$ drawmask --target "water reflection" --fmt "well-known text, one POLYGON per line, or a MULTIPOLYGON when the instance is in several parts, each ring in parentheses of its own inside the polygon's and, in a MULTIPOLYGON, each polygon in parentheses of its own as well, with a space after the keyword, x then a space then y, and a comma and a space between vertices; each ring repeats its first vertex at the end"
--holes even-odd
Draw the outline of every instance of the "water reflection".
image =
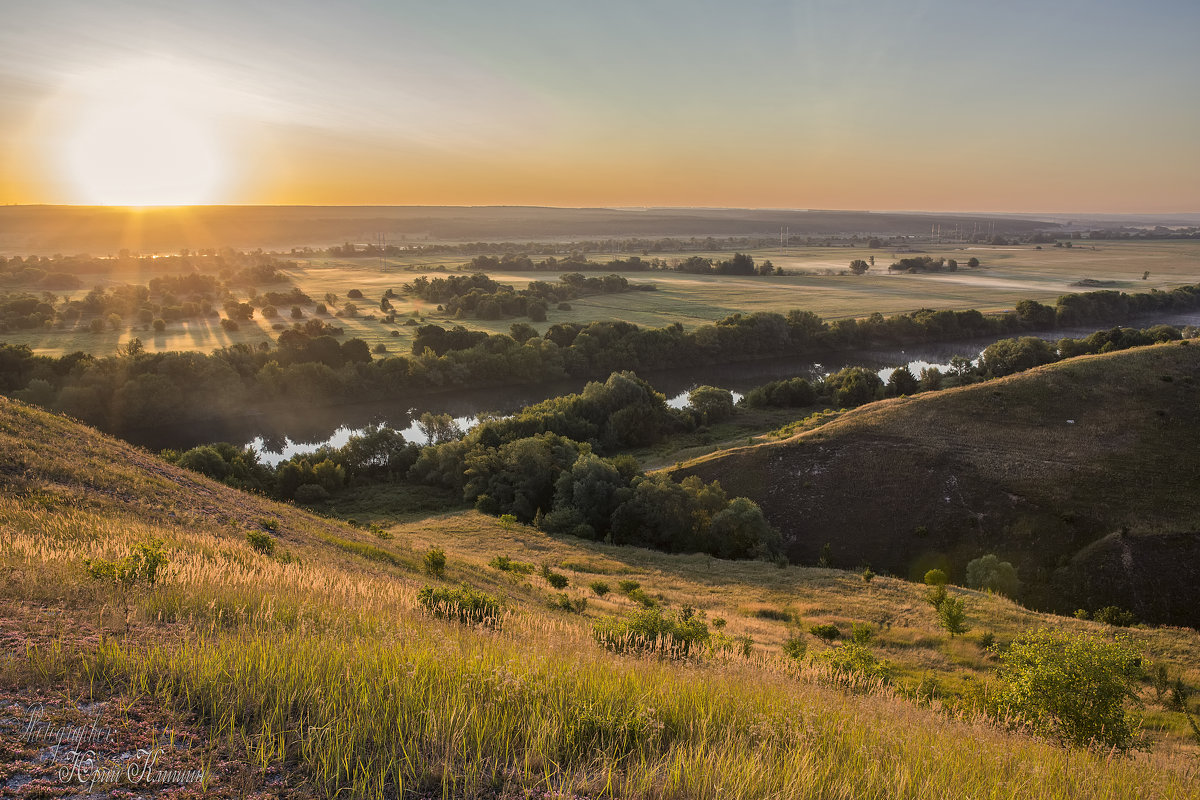
MULTIPOLYGON (((137 431, 127 436, 129 440, 152 449, 186 449, 203 443, 226 441, 254 447, 264 462, 275 464, 299 454, 310 453, 324 446, 341 447, 354 435, 374 426, 385 426, 402 432, 406 440, 423 445, 426 439, 416 423, 422 413, 450 414, 461 429, 467 430, 485 415, 504 416, 551 397, 581 391, 585 380, 566 380, 535 385, 417 395, 386 401, 297 410, 286 407, 236 418, 183 427, 166 425, 137 431)), ((667 397, 671 408, 686 407, 690 390, 704 384, 729 389, 737 400, 754 387, 773 380, 796 377, 815 380, 850 365, 873 369, 885 382, 895 369, 906 365, 916 378, 929 366, 947 373, 952 358, 959 355, 977 363, 984 349, 1001 336, 964 341, 916 345, 912 347, 841 352, 820 362, 793 357, 722 365, 712 365, 638 373, 667 397)), ((1026 334, 1051 340, 1089 336, 1096 328, 1075 328, 1026 334)), ((1200 313, 1167 316, 1159 321, 1138 321, 1137 328, 1158 324, 1193 325, 1200 323, 1200 313)))

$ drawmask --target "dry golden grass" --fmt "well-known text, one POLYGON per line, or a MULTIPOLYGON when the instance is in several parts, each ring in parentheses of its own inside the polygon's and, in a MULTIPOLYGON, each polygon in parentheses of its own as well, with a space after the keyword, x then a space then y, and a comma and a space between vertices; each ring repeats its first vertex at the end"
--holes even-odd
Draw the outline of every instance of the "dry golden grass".
MULTIPOLYGON (((1121 757, 1058 748, 935 703, 921 706, 872 681, 839 680, 818 662, 797 664, 776 653, 789 625, 755 615, 757 609, 792 610, 809 622, 871 621, 882 627, 878 652, 904 672, 921 669, 968 673, 984 665, 976 645, 940 636, 915 587, 883 576, 867 583, 850 573, 666 554, 560 539, 467 511, 393 527, 390 541, 186 475, 134 449, 24 406, 0 404, 3 493, 0 497, 0 601, 21 623, 28 647, 3 654, 0 675, 8 685, 101 695, 112 691, 159 698, 197 716, 214 737, 238 742, 253 769, 282 764, 318 795, 379 797, 421 793, 452 797, 524 796, 524 791, 632 798, 1103 798, 1200 796, 1200 775, 1194 751, 1163 731, 1151 752, 1121 757), (615 655, 596 646, 589 629, 592 618, 633 608, 624 597, 592 598, 583 617, 547 609, 548 590, 538 574, 515 579, 486 565, 496 554, 552 565, 570 576, 569 594, 584 594, 589 581, 633 579, 674 607, 688 603, 729 620, 728 632, 755 638, 750 657, 723 653, 684 661, 615 655), (416 601, 421 585, 463 581, 505 597, 501 631, 466 627, 429 616, 416 601), (83 559, 119 557, 150 537, 161 539, 170 559, 157 585, 121 591, 87 580, 83 559), (435 544, 448 554, 447 578, 440 582, 417 573, 418 554, 435 544), (271 518, 279 544, 274 557, 255 552, 244 536, 271 518), (106 638, 77 635, 81 621, 106 638)), ((993 627, 1001 638, 1036 623, 1083 629, 1091 624, 1044 618, 998 598, 970 593, 971 624, 993 627)), ((1132 632, 1150 652, 1197 660, 1196 633, 1159 630, 1132 632)))

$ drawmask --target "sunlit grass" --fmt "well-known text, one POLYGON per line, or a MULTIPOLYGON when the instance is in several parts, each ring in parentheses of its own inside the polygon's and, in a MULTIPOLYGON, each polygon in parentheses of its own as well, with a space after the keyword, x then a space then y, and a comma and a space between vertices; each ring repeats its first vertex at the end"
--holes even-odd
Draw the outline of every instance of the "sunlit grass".
MULTIPOLYGON (((468 511, 390 527, 391 540, 196 479, 101 437, 56 459, 74 429, 37 411, 4 406, 7 420, 21 419, 27 465, 19 484, 7 477, 0 503, 0 599, 29 633, 29 648, 0 658, 0 679, 7 685, 104 697, 110 693, 157 698, 195 716, 211 737, 233 741, 255 769, 281 765, 302 776, 320 796, 389 797, 416 792, 468 797, 532 791, 622 798, 1187 798, 1200 794, 1200 766, 1180 731, 1157 737, 1152 751, 1126 757, 1067 750, 1003 729, 939 699, 923 706, 905 697, 905 686, 932 672, 946 687, 987 670, 987 659, 971 639, 945 640, 912 585, 883 575, 866 584, 858 574, 659 553, 549 537, 468 511), (558 568, 571 578, 567 592, 582 593, 597 574, 633 581, 674 609, 686 603, 728 620, 726 633, 753 637, 752 655, 701 652, 687 659, 612 654, 595 644, 592 623, 636 607, 616 590, 602 598, 591 595, 584 616, 546 609, 550 589, 539 575, 511 574, 488 565, 501 555, 558 568), (809 623, 878 625, 877 655, 894 666, 895 683, 837 678, 819 660, 793 662, 778 651, 795 624, 782 618, 785 610, 809 623), (118 558, 151 537, 162 539, 169 558, 156 585, 122 592, 87 579, 83 559, 118 558), (439 618, 420 607, 420 589, 466 582, 502 599, 502 625, 470 626, 439 618), (432 545, 446 549, 445 581, 422 575, 416 555, 432 545), (244 533, 274 519, 275 553, 256 552, 244 533), (93 474, 104 454, 124 458, 124 488, 93 474), (50 624, 46 608, 71 624, 50 624)), ((1001 598, 969 593, 972 622, 1005 637, 1045 619, 1001 598)), ((1196 662, 1195 634, 1165 629, 1132 632, 1154 657, 1196 662)), ((1094 626, 1065 618, 1062 627, 1094 626)))

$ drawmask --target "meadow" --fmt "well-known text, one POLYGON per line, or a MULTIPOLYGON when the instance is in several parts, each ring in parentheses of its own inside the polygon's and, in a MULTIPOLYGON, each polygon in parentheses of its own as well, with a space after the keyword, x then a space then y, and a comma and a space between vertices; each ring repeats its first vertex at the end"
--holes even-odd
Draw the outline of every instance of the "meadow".
MULTIPOLYGON (((1001 643, 1036 625, 1109 636, 1099 623, 1035 614, 997 596, 953 588, 968 604, 971 633, 952 638, 938 628, 920 587, 885 575, 867 581, 856 572, 673 555, 561 538, 469 511, 398 523, 381 511, 350 525, 245 494, 167 465, 150 454, 27 406, 0 399, 0 443, 12 468, 0 472, 0 598, 5 646, 0 662, 6 718, 39 702, 97 703, 109 710, 122 737, 134 735, 146 705, 171 710, 193 744, 167 754, 204 770, 206 782, 174 796, 529 797, 722 798, 1200 798, 1200 767, 1180 715, 1159 711, 1143 685, 1145 749, 1128 755, 1065 748, 997 724, 954 699, 988 687, 995 658, 980 645, 985 632, 1001 643), (620 656, 596 645, 591 624, 638 607, 615 588, 620 580, 636 580, 649 598, 671 610, 692 607, 731 638, 749 636, 749 649, 717 649, 682 659, 659 653, 620 656), (808 636, 810 657, 797 662, 779 652, 784 639, 817 623, 873 626, 875 652, 893 670, 889 682, 838 673, 819 656, 831 646, 808 636), (498 625, 465 626, 441 619, 420 604, 420 587, 462 584, 497 595, 504 609, 498 625), (154 585, 117 586, 88 578, 87 559, 118 559, 157 538, 167 558, 154 585), (546 565, 568 578, 567 597, 588 599, 580 614, 559 610, 556 591, 542 575, 492 567, 497 556, 546 565), (433 546, 445 551, 444 575, 422 575, 423 555, 433 546), (613 585, 603 597, 590 585, 597 580, 613 585)), ((16 740, 10 726, 0 726, 6 747, 0 770, 16 796, 36 796, 54 785, 43 749, 16 740)), ((1136 646, 1195 685, 1200 644, 1195 630, 1129 629, 1136 646)))
MULTIPOLYGON (((809 310, 827 320, 904 312, 922 308, 1004 311, 1023 298, 1052 303, 1060 294, 1089 290, 1071 285, 1082 279, 1113 283, 1099 287, 1131 292, 1166 289, 1194 281, 1200 272, 1200 241, 1076 242, 1072 248, 1044 246, 920 245, 920 253, 959 260, 960 270, 952 273, 888 274, 887 265, 906 254, 880 249, 833 247, 792 247, 750 251, 758 263, 769 259, 786 274, 766 277, 694 275, 668 271, 625 273, 632 283, 654 283, 656 291, 586 296, 570 302, 571 310, 550 309, 547 322, 535 325, 540 329, 555 323, 619 319, 650 328, 678 323, 690 329, 738 312, 809 310), (850 260, 875 256, 876 265, 862 277, 846 271, 850 260), (980 268, 964 267, 970 257, 980 258, 980 268)), ((340 315, 328 321, 345 329, 345 338, 356 337, 394 353, 409 353, 415 327, 408 320, 503 333, 523 318, 495 320, 460 319, 438 312, 435 305, 401 293, 402 285, 421 275, 433 276, 465 270, 466 258, 415 257, 364 259, 297 258, 298 268, 286 270, 293 283, 319 303, 328 292, 337 296, 336 307, 343 307, 352 288, 364 292, 355 317, 340 315), (383 323, 378 304, 388 288, 400 294, 391 301, 397 313, 396 324, 383 323)), ((39 353, 58 355, 79 350, 105 356, 137 336, 148 351, 187 350, 207 352, 236 343, 258 344, 277 335, 270 322, 258 316, 231 333, 212 318, 171 322, 162 333, 124 325, 120 330, 90 333, 85 320, 71 328, 3 333, 5 342, 27 345, 39 353)), ((491 272, 492 279, 521 288, 533 280, 557 281, 562 272, 491 272)), ((671 261, 693 255, 728 259, 729 252, 669 253, 671 261)), ((152 275, 113 275, 106 283, 144 282, 152 275)), ((590 254, 591 260, 602 262, 619 254, 590 254)), ((274 324, 291 324, 286 308, 274 324)), ((0 290, 29 290, 34 287, 11 285, 0 290)), ((85 290, 57 294, 82 297, 85 290)), ((313 316, 311 306, 304 309, 305 318, 313 316)))

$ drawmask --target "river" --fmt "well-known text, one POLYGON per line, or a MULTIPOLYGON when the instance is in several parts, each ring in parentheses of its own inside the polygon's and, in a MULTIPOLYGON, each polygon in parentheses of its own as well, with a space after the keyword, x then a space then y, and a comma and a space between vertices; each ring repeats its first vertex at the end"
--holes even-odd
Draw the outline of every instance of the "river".
MULTIPOLYGON (((416 422, 422 413, 450 414, 461 429, 468 430, 482 414, 506 415, 548 398, 580 391, 586 380, 565 380, 533 385, 451 391, 395 401, 381 401, 296 410, 285 408, 187 427, 163 426, 139 430, 126 436, 130 441, 154 449, 171 448, 184 449, 204 443, 226 441, 255 448, 262 462, 272 464, 327 446, 339 447, 370 426, 381 425, 402 431, 407 440, 422 444, 426 441, 416 422)), ((678 409, 687 405, 689 391, 703 384, 729 389, 737 400, 749 389, 773 380, 795 377, 818 378, 847 366, 862 366, 874 369, 885 382, 895 368, 906 365, 916 377, 930 365, 946 371, 953 356, 965 356, 976 362, 985 348, 1002 336, 952 342, 923 344, 908 347, 836 352, 822 361, 793 357, 638 373, 667 397, 669 405, 678 409)), ((1137 321, 1138 328, 1159 324, 1200 325, 1200 312, 1137 321)), ((1091 327, 1029 333, 1049 340, 1084 337, 1098 329, 1091 327)))

